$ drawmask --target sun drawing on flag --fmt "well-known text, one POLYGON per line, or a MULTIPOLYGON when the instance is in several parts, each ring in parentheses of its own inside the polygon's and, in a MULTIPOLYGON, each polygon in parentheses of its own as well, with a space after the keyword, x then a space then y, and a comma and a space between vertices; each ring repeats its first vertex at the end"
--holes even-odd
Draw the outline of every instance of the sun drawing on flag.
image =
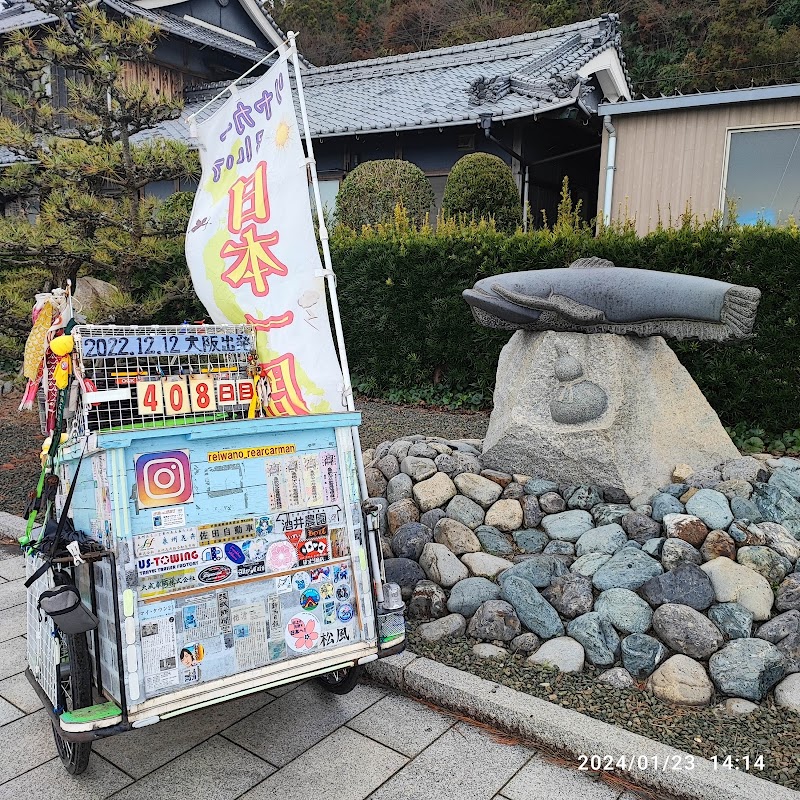
POLYGON ((283 149, 288 143, 291 137, 291 127, 285 120, 281 120, 276 128, 275 137, 275 144, 279 149, 283 149))

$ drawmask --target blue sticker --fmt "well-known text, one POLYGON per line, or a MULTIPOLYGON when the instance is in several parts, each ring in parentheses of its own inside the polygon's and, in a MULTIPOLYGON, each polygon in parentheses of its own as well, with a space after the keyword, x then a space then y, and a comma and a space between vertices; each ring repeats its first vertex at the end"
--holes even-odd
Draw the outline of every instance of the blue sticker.
POLYGON ((341 584, 336 587, 336 599, 341 602, 349 601, 350 597, 350 590, 348 585, 341 584))
POLYGON ((241 548, 236 543, 229 543, 224 546, 225 553, 228 559, 235 564, 239 565, 245 562, 246 558, 241 548))
POLYGON ((295 590, 302 591, 306 589, 311 583, 311 578, 308 572, 303 571, 294 574, 292 577, 292 583, 295 589, 295 590))
POLYGON ((317 608, 320 602, 320 593, 315 587, 306 588, 301 595, 300 602, 301 607, 306 611, 311 611, 317 608))
POLYGON ((337 617, 341 622, 346 623, 353 619, 354 613, 353 606, 349 603, 341 603, 337 609, 337 617))

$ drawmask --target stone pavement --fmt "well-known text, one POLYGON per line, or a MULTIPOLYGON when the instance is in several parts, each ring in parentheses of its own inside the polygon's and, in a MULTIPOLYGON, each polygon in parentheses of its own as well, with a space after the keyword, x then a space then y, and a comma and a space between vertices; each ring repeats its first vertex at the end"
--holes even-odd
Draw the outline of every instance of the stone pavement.
POLYGON ((362 685, 346 696, 333 696, 310 682, 251 695, 95 743, 88 771, 78 778, 68 775, 57 758, 49 719, 25 677, 25 595, 22 559, 9 547, 0 548, 0 800, 104 800, 183 800, 190 797, 206 800, 307 800, 318 794, 329 800, 602 800, 634 800, 634 795, 598 782, 576 770, 557 766, 526 747, 500 743, 484 730, 374 685, 362 685))

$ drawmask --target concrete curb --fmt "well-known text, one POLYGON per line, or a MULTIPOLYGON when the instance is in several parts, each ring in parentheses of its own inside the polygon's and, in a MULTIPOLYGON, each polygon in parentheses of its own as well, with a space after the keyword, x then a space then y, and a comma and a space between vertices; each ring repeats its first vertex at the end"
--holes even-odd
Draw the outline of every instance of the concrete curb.
POLYGON ((580 755, 598 755, 612 758, 614 763, 623 756, 634 764, 625 773, 626 779, 641 787, 692 800, 751 800, 768 797, 772 800, 800 800, 800 793, 746 773, 721 767, 715 771, 713 762, 694 756, 694 768, 689 770, 686 753, 601 721, 431 660, 405 652, 399 655, 368 664, 367 672, 373 680, 444 708, 493 725, 574 758, 577 769, 580 755), (641 770, 635 765, 638 756, 648 757, 648 768, 641 770), (681 769, 663 769, 663 764, 680 765, 681 769))

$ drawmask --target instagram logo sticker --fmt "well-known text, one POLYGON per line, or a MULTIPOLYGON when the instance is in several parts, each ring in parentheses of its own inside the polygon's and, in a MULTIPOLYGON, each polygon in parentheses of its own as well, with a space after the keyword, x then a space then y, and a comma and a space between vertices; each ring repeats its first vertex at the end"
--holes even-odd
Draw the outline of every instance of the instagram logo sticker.
POLYGON ((175 450, 137 456, 135 463, 135 471, 139 504, 143 508, 153 508, 188 503, 193 500, 193 494, 188 451, 175 450))

